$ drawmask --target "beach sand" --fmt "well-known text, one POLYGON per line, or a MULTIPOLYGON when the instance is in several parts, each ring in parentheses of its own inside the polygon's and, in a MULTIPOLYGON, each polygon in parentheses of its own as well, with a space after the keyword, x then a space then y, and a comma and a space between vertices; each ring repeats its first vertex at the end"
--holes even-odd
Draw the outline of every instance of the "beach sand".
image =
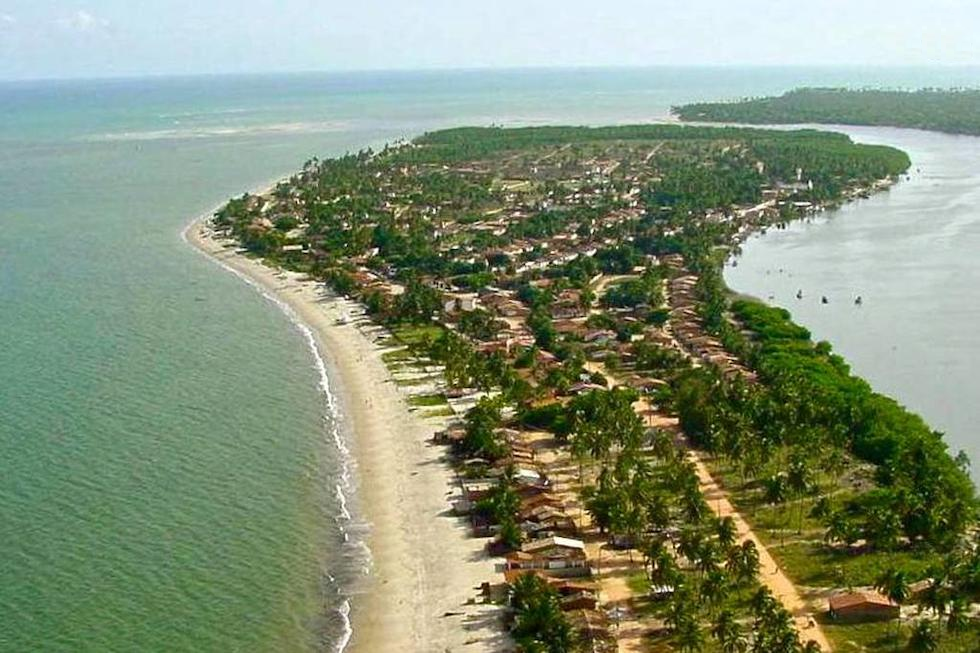
POLYGON ((216 240, 204 219, 191 225, 185 233, 189 243, 262 286, 289 305, 313 332, 321 355, 340 385, 338 389, 345 421, 353 434, 352 451, 356 461, 357 503, 369 525, 368 544, 373 562, 364 588, 353 597, 351 619, 354 634, 347 650, 368 653, 391 651, 445 652, 450 651, 498 651, 507 647, 500 623, 500 608, 479 603, 479 586, 482 582, 502 580, 484 549, 485 540, 471 538, 466 523, 450 514, 452 498, 459 492, 443 448, 428 442, 439 423, 412 412, 381 358, 381 348, 368 335, 372 328, 359 319, 338 323, 340 317, 360 313, 356 303, 327 293, 324 286, 295 273, 278 271, 237 253, 230 241, 216 240))

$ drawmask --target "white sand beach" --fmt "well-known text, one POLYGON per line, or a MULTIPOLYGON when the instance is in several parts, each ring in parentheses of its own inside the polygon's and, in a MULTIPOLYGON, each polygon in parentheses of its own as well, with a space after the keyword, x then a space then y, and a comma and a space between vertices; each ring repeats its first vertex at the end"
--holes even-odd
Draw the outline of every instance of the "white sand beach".
POLYGON ((505 642, 497 607, 480 604, 479 584, 500 579, 484 549, 484 540, 470 538, 468 526, 450 514, 451 500, 458 491, 443 448, 428 442, 439 423, 410 411, 405 392, 397 386, 381 358, 381 348, 369 336, 372 327, 361 320, 338 320, 359 311, 355 303, 328 293, 322 285, 293 272, 281 272, 235 252, 235 245, 214 238, 205 220, 191 224, 186 233, 187 240, 207 254, 248 277, 287 303, 313 332, 322 356, 339 382, 344 417, 354 435, 352 451, 356 460, 358 502, 370 527, 367 543, 371 551, 372 569, 363 591, 352 599, 353 636, 348 650, 370 653, 389 651, 445 652, 450 651, 500 651, 505 642))

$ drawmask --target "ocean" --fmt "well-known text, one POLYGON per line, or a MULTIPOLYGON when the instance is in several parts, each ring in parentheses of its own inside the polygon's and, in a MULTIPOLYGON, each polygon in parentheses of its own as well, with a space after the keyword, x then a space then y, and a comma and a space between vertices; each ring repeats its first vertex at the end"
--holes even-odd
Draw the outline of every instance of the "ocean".
MULTIPOLYGON (((0 453, 0 651, 313 651, 342 649, 349 630, 345 614, 367 562, 357 514, 356 463, 346 456, 347 433, 329 390, 338 383, 312 353, 308 335, 282 308, 189 247, 179 236, 187 222, 229 198, 291 173, 313 156, 332 156, 442 127, 464 124, 626 123, 664 119, 672 103, 767 94, 806 84, 906 87, 980 84, 980 69, 661 68, 321 74, 0 83, 0 453)), ((902 303, 905 283, 890 280, 868 293, 867 316, 876 302, 902 303)), ((950 202, 968 190, 939 176, 919 190, 950 202)), ((950 357, 976 355, 976 344, 965 338, 947 342, 950 357)), ((948 256, 970 262, 970 240, 950 238, 948 256)), ((966 312, 950 314, 951 328, 970 332, 972 316, 966 312)), ((743 259, 768 262, 765 239, 743 259)), ((924 355, 917 373, 944 383, 924 355)), ((854 367, 874 380, 875 356, 854 367)), ((965 438, 954 422, 941 422, 952 440, 965 438)), ((878 238, 863 243, 860 256, 873 257, 878 238)), ((932 419, 929 403, 901 396, 932 419)), ((945 151, 963 145, 942 145, 931 161, 941 167, 945 151)), ((850 223, 862 220, 864 205, 848 209, 850 223)), ((917 386, 883 385, 884 390, 918 393, 917 386)), ((942 283, 925 300, 942 301, 942 283)))

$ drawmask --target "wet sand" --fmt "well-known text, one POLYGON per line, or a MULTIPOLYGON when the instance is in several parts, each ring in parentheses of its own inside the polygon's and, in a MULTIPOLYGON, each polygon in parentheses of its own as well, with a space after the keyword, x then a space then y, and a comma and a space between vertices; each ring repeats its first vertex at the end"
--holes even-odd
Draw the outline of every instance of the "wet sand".
POLYGON ((468 601, 479 600, 479 584, 495 579, 494 562, 485 554, 484 541, 470 537, 466 523, 449 515, 452 497, 458 490, 443 448, 428 442, 439 423, 413 413, 381 358, 382 349, 370 335, 378 329, 365 320, 343 319, 360 313, 358 304, 327 292, 323 284, 310 281, 301 274, 274 270, 255 259, 236 253, 233 242, 216 239, 204 220, 189 226, 186 240, 208 255, 244 275, 289 305, 313 332, 319 351, 340 384, 339 392, 347 425, 353 434, 353 454, 356 461, 357 503, 369 524, 368 545, 373 563, 363 590, 354 596, 351 616, 353 636, 348 650, 374 653, 385 651, 500 651, 503 636, 497 608, 468 601))

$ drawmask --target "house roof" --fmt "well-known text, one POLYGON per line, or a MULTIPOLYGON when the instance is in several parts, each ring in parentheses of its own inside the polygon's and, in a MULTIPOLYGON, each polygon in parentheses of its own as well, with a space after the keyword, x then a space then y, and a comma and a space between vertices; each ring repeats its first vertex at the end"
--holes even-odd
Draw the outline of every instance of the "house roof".
POLYGON ((834 596, 829 599, 829 606, 831 611, 837 611, 850 609, 862 606, 869 606, 890 607, 897 608, 898 605, 886 597, 876 592, 868 591, 860 591, 856 592, 840 594, 834 596))
POLYGON ((553 546, 576 549, 584 551, 585 547, 584 543, 580 540, 556 536, 552 537, 525 543, 521 548, 521 552, 533 552, 553 546))

